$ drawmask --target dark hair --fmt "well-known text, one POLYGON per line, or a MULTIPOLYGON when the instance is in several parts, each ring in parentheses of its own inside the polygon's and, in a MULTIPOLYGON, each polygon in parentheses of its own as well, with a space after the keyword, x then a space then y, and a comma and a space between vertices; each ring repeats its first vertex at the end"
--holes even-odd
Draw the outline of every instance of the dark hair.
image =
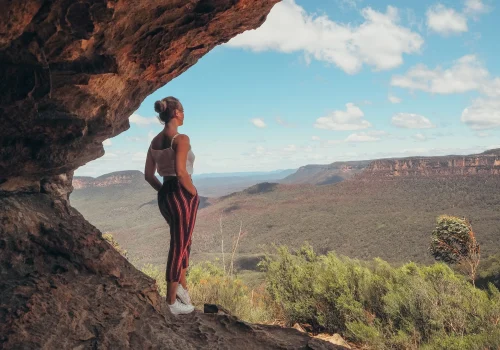
POLYGON ((180 102, 177 98, 170 96, 160 100, 156 101, 154 105, 155 112, 160 113, 158 117, 161 123, 164 124, 168 123, 174 116, 176 110, 183 110, 182 104, 180 102))

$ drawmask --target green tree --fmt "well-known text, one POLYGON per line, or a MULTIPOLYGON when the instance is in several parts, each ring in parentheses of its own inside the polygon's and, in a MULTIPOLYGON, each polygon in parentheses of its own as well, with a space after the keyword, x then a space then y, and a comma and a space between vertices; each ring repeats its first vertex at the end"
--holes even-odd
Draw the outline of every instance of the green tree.
POLYGON ((437 218, 437 225, 432 234, 432 241, 429 249, 436 260, 439 260, 451 265, 455 265, 460 264, 465 267, 474 285, 475 283, 477 270, 480 260, 480 247, 476 240, 471 224, 464 218, 460 218, 446 215, 442 215, 437 218))

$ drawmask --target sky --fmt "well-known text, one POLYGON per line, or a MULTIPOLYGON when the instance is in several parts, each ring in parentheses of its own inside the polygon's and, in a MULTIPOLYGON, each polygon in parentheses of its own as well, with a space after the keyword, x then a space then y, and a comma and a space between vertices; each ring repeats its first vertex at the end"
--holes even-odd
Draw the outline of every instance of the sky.
POLYGON ((500 33, 500 11, 495 0, 392 1, 376 0, 285 0, 274 6, 263 25, 258 29, 245 32, 212 50, 184 73, 150 95, 130 117, 130 129, 104 142, 105 155, 77 169, 75 176, 97 176, 119 170, 143 170, 149 141, 164 128, 157 120, 153 102, 169 95, 179 98, 185 110, 185 121, 178 131, 189 136, 195 157, 194 174, 260 171, 297 168, 309 164, 327 164, 338 161, 396 157, 478 153, 491 148, 500 148, 500 44, 496 33, 500 33))

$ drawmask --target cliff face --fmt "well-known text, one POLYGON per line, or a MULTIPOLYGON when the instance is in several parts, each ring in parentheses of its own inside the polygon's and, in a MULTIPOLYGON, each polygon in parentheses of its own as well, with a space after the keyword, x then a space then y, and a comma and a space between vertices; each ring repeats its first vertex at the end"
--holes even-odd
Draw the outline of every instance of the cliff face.
POLYGON ((235 349, 320 349, 329 347, 294 330, 247 325, 231 317, 195 313, 185 318, 175 318, 166 311, 166 305, 154 287, 154 281, 138 271, 103 240, 100 232, 69 205, 68 197, 72 190, 72 175, 75 168, 103 155, 102 141, 129 129, 128 117, 149 94, 186 70, 213 47, 248 29, 259 27, 277 0, 140 0, 131 2, 122 0, 29 0, 2 2, 0 20, 0 349, 235 349))
POLYGON ((308 165, 300 167, 295 173, 288 176, 284 179, 280 181, 281 183, 296 184, 305 183, 317 185, 324 185, 339 182, 349 178, 360 172, 369 165, 370 161, 352 161, 348 162, 335 162, 331 164, 321 165, 308 165))
POLYGON ((72 185, 75 190, 93 187, 105 187, 115 185, 125 184, 129 184, 136 181, 144 181, 144 174, 139 171, 118 171, 101 176, 96 178, 90 177, 73 177, 72 185))
POLYGON ((500 175, 500 149, 487 151, 481 154, 464 156, 457 156, 453 155, 449 156, 429 157, 413 157, 397 159, 387 159, 373 160, 358 178, 384 178, 414 176, 433 176, 474 175, 500 175))

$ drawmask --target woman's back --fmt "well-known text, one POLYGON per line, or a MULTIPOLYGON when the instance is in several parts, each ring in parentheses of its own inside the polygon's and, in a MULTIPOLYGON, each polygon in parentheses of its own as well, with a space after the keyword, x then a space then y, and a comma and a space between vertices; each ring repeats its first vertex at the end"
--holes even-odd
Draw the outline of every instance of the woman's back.
MULTIPOLYGON (((153 158, 156 164, 157 173, 161 176, 176 176, 175 161, 175 151, 173 148, 173 144, 175 139, 180 133, 175 134, 170 141, 163 133, 159 133, 152 141, 150 147, 153 158)), ((186 168, 188 174, 193 174, 193 167, 195 156, 191 149, 190 149, 187 155, 186 168)))

